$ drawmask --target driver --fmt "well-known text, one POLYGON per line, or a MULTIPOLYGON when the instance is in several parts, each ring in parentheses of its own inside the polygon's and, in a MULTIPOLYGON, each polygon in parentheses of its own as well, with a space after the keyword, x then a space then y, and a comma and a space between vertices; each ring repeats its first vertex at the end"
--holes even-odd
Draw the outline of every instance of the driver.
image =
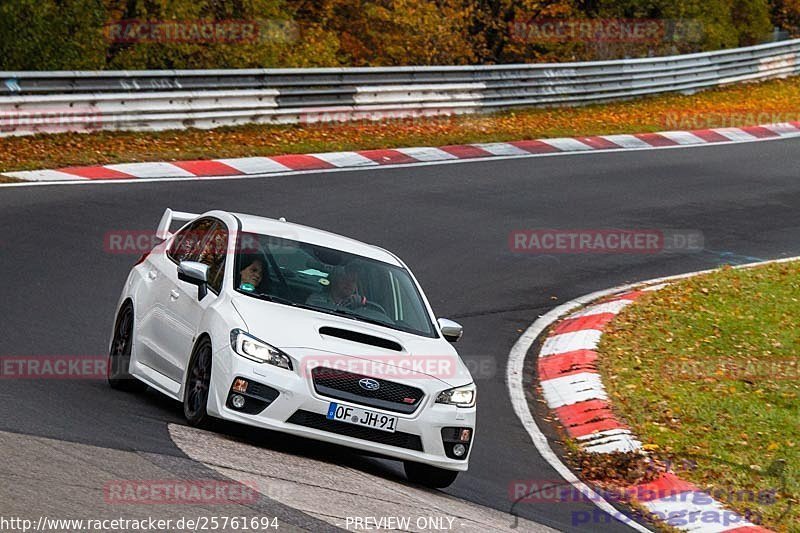
POLYGON ((357 292, 358 280, 357 273, 353 268, 343 267, 339 267, 330 274, 330 283, 326 290, 310 295, 306 302, 309 305, 321 307, 340 307, 353 308, 365 306, 368 300, 357 292))

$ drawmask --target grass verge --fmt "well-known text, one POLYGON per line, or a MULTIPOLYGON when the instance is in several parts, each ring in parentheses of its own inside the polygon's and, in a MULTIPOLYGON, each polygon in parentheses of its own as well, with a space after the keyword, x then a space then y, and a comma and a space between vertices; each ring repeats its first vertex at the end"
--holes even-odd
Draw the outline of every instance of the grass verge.
POLYGON ((682 281, 645 296, 624 310, 609 326, 600 343, 601 373, 616 410, 648 447, 676 467, 682 477, 691 480, 734 509, 777 531, 800 531, 800 356, 800 328, 796 327, 800 309, 800 261, 745 269, 724 268, 716 272, 682 281))
POLYGON ((59 134, 0 138, 0 171, 26 170, 72 166, 144 161, 162 161, 255 156, 411 146, 438 146, 450 144, 532 139, 537 138, 696 129, 800 120, 800 76, 786 79, 739 85, 701 92, 694 95, 665 95, 628 101, 582 107, 540 108, 495 114, 336 124, 324 123, 297 125, 251 125, 204 130, 193 129, 158 132, 106 132, 59 134))

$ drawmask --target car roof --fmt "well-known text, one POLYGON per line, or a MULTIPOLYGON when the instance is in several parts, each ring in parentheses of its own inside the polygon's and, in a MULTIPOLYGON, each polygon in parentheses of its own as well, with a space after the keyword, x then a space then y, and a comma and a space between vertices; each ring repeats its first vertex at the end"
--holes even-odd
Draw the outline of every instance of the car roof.
POLYGON ((264 234, 330 248, 384 262, 396 266, 403 266, 395 256, 386 250, 376 246, 367 244, 360 241, 329 232, 295 223, 247 214, 231 213, 241 221, 242 231, 251 233, 264 234))

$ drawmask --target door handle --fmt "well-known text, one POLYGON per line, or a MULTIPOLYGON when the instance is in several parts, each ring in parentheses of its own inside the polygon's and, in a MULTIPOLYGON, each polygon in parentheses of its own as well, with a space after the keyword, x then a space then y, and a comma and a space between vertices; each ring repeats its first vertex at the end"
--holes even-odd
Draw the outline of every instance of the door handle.
POLYGON ((179 297, 179 293, 178 291, 173 289, 173 290, 170 291, 170 297, 173 301, 178 299, 179 297))

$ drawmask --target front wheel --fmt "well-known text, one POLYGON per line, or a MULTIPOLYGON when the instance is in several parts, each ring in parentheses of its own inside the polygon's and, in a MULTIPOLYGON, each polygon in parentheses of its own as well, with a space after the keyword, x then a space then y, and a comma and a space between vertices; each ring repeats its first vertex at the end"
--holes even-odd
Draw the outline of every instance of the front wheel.
POLYGON ((212 348, 210 340, 204 337, 194 349, 188 371, 183 403, 185 418, 191 426, 200 427, 207 427, 211 421, 211 417, 207 412, 207 407, 210 389, 212 361, 212 348))
POLYGON ((129 370, 133 339, 133 306, 127 302, 120 310, 115 325, 114 333, 107 363, 107 379, 110 386, 115 389, 131 392, 141 392, 146 388, 145 384, 130 375, 129 370))
POLYGON ((404 461, 404 470, 409 481, 431 488, 445 488, 451 485, 456 479, 458 475, 459 471, 448 470, 428 465, 410 461, 404 461))

